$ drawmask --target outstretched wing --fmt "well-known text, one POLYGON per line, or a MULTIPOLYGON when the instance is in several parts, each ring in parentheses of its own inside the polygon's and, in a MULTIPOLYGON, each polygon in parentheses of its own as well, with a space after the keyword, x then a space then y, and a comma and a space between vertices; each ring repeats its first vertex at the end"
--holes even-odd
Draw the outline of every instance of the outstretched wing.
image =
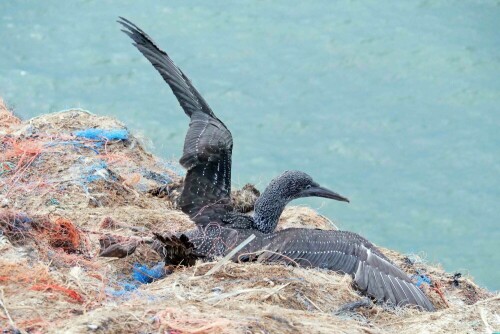
POLYGON ((183 72, 173 63, 168 54, 161 50, 147 34, 130 21, 120 17, 119 23, 124 27, 123 31, 132 38, 136 47, 152 64, 169 85, 184 111, 192 119, 185 139, 183 155, 180 160, 181 165, 187 169, 187 173, 184 183, 184 188, 180 198, 180 206, 183 212, 187 213, 196 222, 203 225, 220 219, 224 213, 230 210, 231 175, 232 135, 225 125, 216 117, 211 109, 183 72))
MULTIPOLYGON (((227 228, 216 224, 190 231, 187 235, 194 250, 189 253, 196 253, 198 257, 202 255, 207 259, 225 255, 249 236, 254 233, 257 237, 231 258, 236 262, 256 261, 264 263, 281 263, 298 265, 303 267, 322 268, 344 273, 351 275, 357 287, 361 292, 378 300, 400 306, 409 305, 415 305, 429 311, 434 311, 433 305, 421 290, 411 282, 409 277, 386 257, 369 241, 354 233, 345 231, 332 231, 298 228, 285 229, 268 235, 252 229, 241 229, 227 228)), ((164 257, 166 262, 171 261, 172 253, 179 254, 178 248, 167 243, 163 243, 157 250, 160 255, 164 257)), ((184 256, 183 264, 188 264, 188 257, 184 256)))
POLYGON ((328 269, 352 275, 357 286, 364 293, 379 300, 388 302, 394 305, 417 305, 426 310, 433 311, 434 307, 420 289, 413 284, 408 276, 388 259, 371 243, 355 233, 344 231, 329 231, 309 229, 297 229, 293 228, 280 231, 264 237, 262 243, 264 252, 258 257, 257 261, 264 262, 278 262, 293 263, 306 267, 316 267, 328 269))

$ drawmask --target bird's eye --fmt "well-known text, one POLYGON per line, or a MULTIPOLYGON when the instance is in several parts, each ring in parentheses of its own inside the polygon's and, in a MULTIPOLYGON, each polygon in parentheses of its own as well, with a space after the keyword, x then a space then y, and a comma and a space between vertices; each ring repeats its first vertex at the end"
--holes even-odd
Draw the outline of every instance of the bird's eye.
POLYGON ((311 185, 308 185, 304 188, 306 189, 310 189, 311 187, 311 185))

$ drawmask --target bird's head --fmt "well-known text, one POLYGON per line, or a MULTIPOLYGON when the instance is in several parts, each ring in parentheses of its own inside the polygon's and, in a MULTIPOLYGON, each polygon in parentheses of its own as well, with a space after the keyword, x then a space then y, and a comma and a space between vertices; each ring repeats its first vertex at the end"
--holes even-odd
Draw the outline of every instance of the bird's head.
POLYGON ((312 179, 312 177, 305 173, 300 171, 285 171, 284 173, 272 180, 265 190, 257 200, 255 204, 255 211, 254 216, 255 228, 262 232, 267 233, 274 231, 278 222, 280 216, 287 203, 295 199, 305 197, 320 197, 349 202, 348 199, 326 188, 322 187, 312 179))
POLYGON ((274 180, 271 182, 279 186, 282 194, 285 195, 287 200, 290 201, 298 198, 307 197, 320 197, 332 199, 340 201, 349 202, 347 198, 340 195, 320 185, 312 179, 312 177, 305 173, 300 171, 286 171, 274 180))

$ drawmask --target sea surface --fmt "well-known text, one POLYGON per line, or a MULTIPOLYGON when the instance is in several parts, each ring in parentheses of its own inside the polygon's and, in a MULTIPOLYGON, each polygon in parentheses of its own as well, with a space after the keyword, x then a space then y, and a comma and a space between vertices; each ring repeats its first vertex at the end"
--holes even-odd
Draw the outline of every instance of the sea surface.
POLYGON ((232 131, 234 139, 233 184, 239 187, 250 181, 262 189, 275 176, 287 169, 304 170, 322 184, 350 198, 350 204, 320 199, 300 200, 294 204, 309 205, 336 222, 340 228, 358 232, 377 244, 406 253, 417 253, 428 261, 441 263, 447 271, 472 275, 480 284, 497 291, 500 287, 500 1, 441 0, 397 1, 276 1, 134 1, 100 0, 53 1, 0 1, 0 95, 24 118, 79 106, 97 114, 115 116, 127 124, 133 132, 149 140, 150 149, 167 160, 180 157, 188 120, 166 84, 124 35, 115 21, 120 14, 146 30, 188 75, 216 113, 232 131))

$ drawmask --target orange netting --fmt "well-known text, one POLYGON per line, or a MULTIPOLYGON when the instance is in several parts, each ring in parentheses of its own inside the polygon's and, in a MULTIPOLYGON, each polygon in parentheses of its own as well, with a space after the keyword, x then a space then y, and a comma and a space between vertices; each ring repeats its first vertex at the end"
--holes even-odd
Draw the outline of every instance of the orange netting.
POLYGON ((51 291, 55 291, 60 292, 68 296, 72 301, 80 303, 83 303, 84 301, 83 297, 77 292, 74 290, 66 288, 63 287, 55 284, 36 284, 32 286, 31 285, 30 289, 36 291, 44 291, 42 292, 51 291))
MULTIPOLYGON (((158 159, 146 151, 136 137, 129 135, 126 140, 88 139, 74 135, 77 130, 108 129, 127 130, 119 121, 78 110, 73 110, 40 116, 22 123, 0 102, 0 332, 17 328, 28 333, 100 331, 104 332, 235 333, 282 333, 347 332, 351 333, 492 332, 500 322, 496 320, 500 310, 500 297, 480 288, 468 277, 447 273, 439 267, 420 261, 407 261, 407 256, 388 250, 382 252, 408 273, 425 273, 432 281, 426 292, 438 311, 432 314, 408 308, 391 310, 379 305, 339 315, 339 308, 362 297, 352 289, 352 278, 327 271, 277 265, 224 263, 217 272, 206 276, 215 263, 199 263, 189 268, 167 268, 174 273, 150 284, 138 284, 134 277, 137 262, 141 275, 142 268, 157 265, 160 258, 150 247, 152 232, 182 232, 193 228, 193 222, 175 207, 182 187, 182 180, 176 166, 158 159), (99 257, 102 244, 117 248, 111 255, 129 255, 121 259, 99 257)), ((302 207, 288 207, 280 218, 279 228, 298 227, 331 228, 332 223, 312 210, 302 207)), ((233 192, 234 206, 246 212, 252 208, 258 193, 250 187, 246 193, 233 192)))
POLYGON ((50 226, 50 228, 44 231, 48 240, 50 245, 57 248, 61 248, 65 251, 69 253, 74 253, 80 250, 81 240, 81 233, 71 221, 67 219, 61 218, 57 218, 50 226))

